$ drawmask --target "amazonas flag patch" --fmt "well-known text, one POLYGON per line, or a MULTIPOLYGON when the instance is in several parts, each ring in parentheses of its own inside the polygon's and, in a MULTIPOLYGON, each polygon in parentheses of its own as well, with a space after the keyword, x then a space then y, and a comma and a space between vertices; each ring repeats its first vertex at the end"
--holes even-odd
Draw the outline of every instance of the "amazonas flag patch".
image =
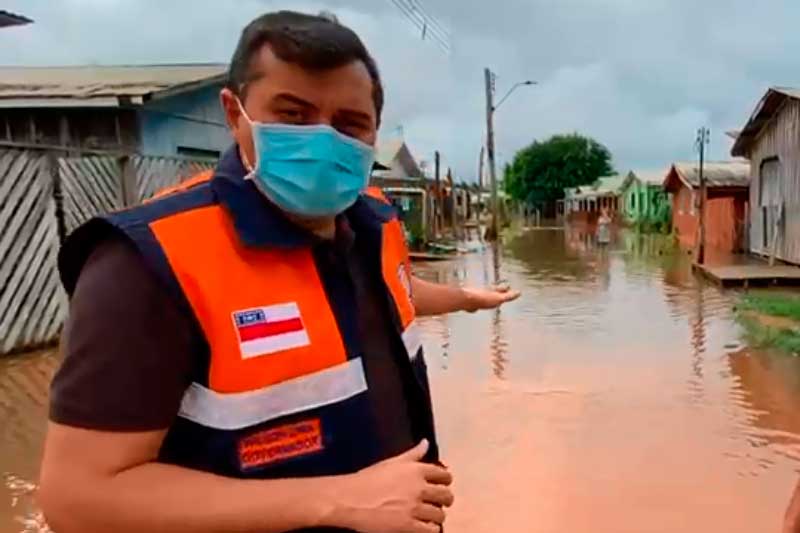
POLYGON ((234 312, 233 317, 234 324, 237 332, 241 354, 244 359, 270 354, 290 349, 304 347, 310 344, 309 337, 296 302, 286 303, 234 312))

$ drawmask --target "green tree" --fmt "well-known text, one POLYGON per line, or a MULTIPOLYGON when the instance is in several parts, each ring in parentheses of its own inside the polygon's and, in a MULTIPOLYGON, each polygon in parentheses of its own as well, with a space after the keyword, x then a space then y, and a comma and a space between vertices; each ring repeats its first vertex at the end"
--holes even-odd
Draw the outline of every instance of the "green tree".
POLYGON ((574 133, 563 135, 556 135, 543 142, 536 141, 516 153, 512 162, 506 165, 504 172, 504 184, 506 193, 514 199, 532 204, 537 204, 555 201, 564 197, 564 188, 593 184, 599 177, 614 174, 611 164, 611 154, 607 148, 593 139, 574 133))

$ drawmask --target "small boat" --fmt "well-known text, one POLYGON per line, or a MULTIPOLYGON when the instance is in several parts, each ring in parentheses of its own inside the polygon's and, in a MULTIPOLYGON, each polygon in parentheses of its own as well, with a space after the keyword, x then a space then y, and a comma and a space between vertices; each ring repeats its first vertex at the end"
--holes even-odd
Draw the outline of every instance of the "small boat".
POLYGON ((420 262, 439 261, 443 261, 457 258, 458 256, 454 254, 437 253, 415 252, 409 252, 410 261, 420 262))

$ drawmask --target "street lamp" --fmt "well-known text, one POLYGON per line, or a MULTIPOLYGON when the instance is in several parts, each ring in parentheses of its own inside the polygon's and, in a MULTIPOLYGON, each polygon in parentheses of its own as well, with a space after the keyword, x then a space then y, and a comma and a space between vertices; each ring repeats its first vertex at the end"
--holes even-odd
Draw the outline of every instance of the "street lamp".
POLYGON ((487 152, 490 174, 492 211, 491 224, 486 233, 487 240, 496 240, 498 236, 498 213, 499 209, 497 184, 495 158, 493 121, 494 113, 507 98, 512 94, 514 90, 521 86, 528 86, 538 84, 535 81, 527 80, 514 84, 504 96, 499 101, 495 106, 493 102, 492 73, 489 68, 485 68, 486 100, 487 140, 487 152))
POLYGON ((502 104, 518 87, 522 86, 526 86, 537 85, 539 82, 528 80, 524 80, 526 81, 519 82, 513 85, 509 90, 499 101, 493 108, 492 111, 496 112, 502 104))

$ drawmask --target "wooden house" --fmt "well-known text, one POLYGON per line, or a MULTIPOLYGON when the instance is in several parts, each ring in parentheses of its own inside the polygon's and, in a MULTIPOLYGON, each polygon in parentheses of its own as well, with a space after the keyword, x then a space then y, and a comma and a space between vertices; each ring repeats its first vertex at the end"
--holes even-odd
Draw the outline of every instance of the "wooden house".
POLYGON ((399 137, 382 141, 377 144, 375 154, 375 163, 370 181, 371 185, 380 187, 398 210, 407 232, 407 236, 412 243, 428 241, 434 237, 435 197, 435 186, 432 180, 428 179, 419 163, 404 140, 399 137))
POLYGON ((15 67, 0 67, 0 142, 66 148, 78 152, 82 150, 110 150, 164 156, 178 155, 215 158, 232 143, 219 100, 219 92, 226 78, 226 66, 222 64, 163 64, 135 66, 15 67))
MULTIPOLYGON (((730 161, 728 162, 709 162, 704 165, 704 175, 706 183, 707 197, 705 212, 706 234, 706 246, 725 252, 741 252, 745 243, 746 216, 749 193, 749 167, 746 162, 730 161)), ((698 238, 700 193, 699 163, 674 163, 670 169, 663 183, 665 190, 672 195, 672 227, 682 246, 690 248, 695 246, 698 238)))
POLYGON ((595 222, 603 209, 607 209, 612 215, 618 213, 621 207, 621 190, 628 176, 624 175, 600 177, 594 184, 565 189, 564 210, 567 220, 573 222, 595 222))
POLYGON ((621 213, 624 221, 628 224, 644 229, 659 229, 668 227, 671 219, 671 204, 668 195, 664 189, 663 184, 666 171, 633 171, 628 176, 622 188, 622 200, 621 213))
POLYGON ((749 249, 752 253, 775 257, 783 261, 800 264, 800 89, 782 88, 772 88, 762 97, 745 126, 739 133, 732 149, 732 154, 749 159, 750 190, 749 237, 749 249))

